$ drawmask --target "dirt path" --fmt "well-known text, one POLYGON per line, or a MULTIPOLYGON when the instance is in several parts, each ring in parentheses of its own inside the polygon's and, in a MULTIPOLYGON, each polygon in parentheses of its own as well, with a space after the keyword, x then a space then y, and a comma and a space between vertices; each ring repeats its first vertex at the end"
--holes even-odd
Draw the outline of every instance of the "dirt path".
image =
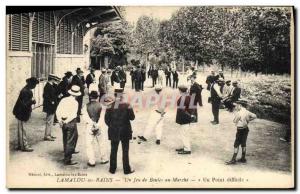
MULTIPOLYGON (((230 176, 245 177, 250 180, 253 175, 260 177, 251 180, 253 184, 260 185, 266 185, 263 177, 266 176, 272 177, 276 176, 278 181, 284 180, 291 174, 291 152, 290 154, 291 145, 283 142, 279 141, 279 137, 283 136, 286 126, 281 124, 265 120, 258 119, 249 125, 250 132, 248 138, 247 155, 248 163, 245 165, 225 166, 224 162, 232 157, 233 145, 236 130, 232 121, 233 115, 223 110, 220 111, 220 125, 213 126, 210 122, 212 119, 211 106, 207 102, 208 91, 203 90, 203 96, 204 106, 198 108, 199 119, 198 123, 193 125, 191 129, 192 154, 187 156, 177 155, 174 150, 180 145, 179 135, 177 127, 175 123, 175 111, 169 111, 166 116, 162 140, 159 146, 155 144, 155 138, 153 137, 146 143, 138 144, 137 140, 133 140, 130 145, 130 158, 132 167, 136 170, 135 174, 130 176, 144 177, 145 176, 162 177, 166 176, 177 177, 185 176, 196 179, 203 176, 215 177, 230 176)), ((58 139, 54 142, 46 142, 42 141, 44 130, 44 115, 39 108, 33 112, 31 120, 28 125, 28 137, 34 148, 34 152, 30 153, 18 152, 13 149, 14 141, 16 138, 16 123, 11 124, 9 129, 10 143, 10 148, 9 167, 10 173, 16 173, 21 175, 25 175, 29 172, 38 172, 45 169, 52 172, 63 172, 67 171, 74 172, 74 169, 86 172, 92 175, 107 176, 111 176, 108 172, 108 164, 104 165, 97 164, 96 168, 88 168, 85 147, 85 130, 82 124, 79 124, 79 137, 77 149, 81 152, 73 157, 79 164, 75 166, 65 167, 62 162, 63 157, 62 144, 62 135, 61 130, 57 124, 54 128, 54 134, 58 139)), ((136 110, 136 118, 132 123, 135 136, 142 134, 149 114, 147 110, 136 110)), ((119 155, 117 177, 124 177, 122 170, 121 155, 119 155)), ((147 95, 152 89, 147 87, 142 95, 147 95)), ((167 93, 173 93, 178 91, 167 87, 167 93)), ((125 91, 132 92, 128 83, 125 91)), ((201 187, 202 182, 195 185, 201 187)), ((107 142, 109 152, 109 142, 107 142)), ((198 81, 202 83, 203 79, 198 81)), ((19 180, 15 177, 15 181, 19 180)), ((229 187, 233 185, 228 184, 229 187)))

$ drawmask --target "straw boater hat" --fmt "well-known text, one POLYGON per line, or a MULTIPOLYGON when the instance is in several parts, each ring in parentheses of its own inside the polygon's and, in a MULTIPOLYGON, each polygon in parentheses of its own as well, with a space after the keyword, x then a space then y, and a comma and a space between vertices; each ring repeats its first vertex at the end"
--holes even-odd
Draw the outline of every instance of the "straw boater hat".
POLYGON ((71 95, 76 96, 80 96, 81 95, 80 88, 79 86, 75 85, 73 85, 69 91, 68 89, 68 93, 71 95))
POLYGON ((105 96, 104 101, 103 99, 103 103, 107 106, 113 103, 114 102, 114 98, 111 96, 105 96))
POLYGON ((161 91, 162 89, 162 85, 156 85, 155 88, 156 91, 161 91))
POLYGON ((107 72, 106 71, 106 69, 104 68, 100 71, 103 73, 107 72))
POLYGON ((123 95, 124 91, 124 88, 123 88, 118 87, 114 89, 114 93, 122 93, 123 95))
POLYGON ((185 84, 182 84, 178 86, 178 89, 183 92, 186 92, 188 88, 185 84))

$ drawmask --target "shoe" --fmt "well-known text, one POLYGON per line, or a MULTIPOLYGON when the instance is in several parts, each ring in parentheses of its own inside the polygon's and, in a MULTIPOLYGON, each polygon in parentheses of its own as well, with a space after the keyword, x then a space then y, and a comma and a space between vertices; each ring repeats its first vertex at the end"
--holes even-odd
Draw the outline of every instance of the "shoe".
POLYGON ((88 162, 87 165, 90 167, 95 167, 95 164, 92 164, 88 162))
POLYGON ((103 161, 99 163, 101 164, 106 164, 110 161, 106 160, 108 161, 103 161))
POLYGON ((74 151, 73 154, 78 154, 80 152, 78 151, 74 151))
POLYGON ((66 165, 74 165, 78 164, 78 162, 70 161, 68 162, 63 163, 66 165))
POLYGON ((177 152, 182 151, 184 151, 184 148, 180 148, 176 149, 177 152))
POLYGON ((236 160, 229 160, 231 161, 227 161, 226 164, 227 165, 232 165, 236 164, 236 160))
POLYGON ((183 150, 184 151, 179 151, 178 154, 183 154, 183 155, 187 154, 191 154, 191 151, 187 151, 183 150))
POLYGON ((215 121, 210 122, 214 125, 220 124, 218 123, 220 122, 215 121))
POLYGON ((147 139, 143 136, 139 136, 137 137, 143 141, 147 141, 147 139))
POLYGON ((75 118, 77 119, 77 123, 80 123, 80 117, 75 118))
POLYGON ((115 170, 110 170, 108 171, 112 174, 115 174, 115 170))
POLYGON ((51 136, 52 139, 56 139, 56 137, 55 136, 51 136))
POLYGON ((23 152, 30 152, 34 151, 34 149, 30 148, 25 148, 20 150, 23 152))
POLYGON ((56 141, 53 139, 49 136, 50 137, 46 137, 45 136, 44 141, 56 141))
POLYGON ((245 158, 241 158, 237 160, 237 162, 244 163, 248 162, 247 161, 245 158))
POLYGON ((156 140, 156 144, 159 145, 160 145, 160 140, 156 140))
POLYGON ((16 145, 15 150, 21 150, 21 146, 17 146, 16 145))
POLYGON ((135 170, 132 170, 128 172, 124 172, 124 174, 127 174, 125 175, 130 174, 131 174, 135 172, 135 170))

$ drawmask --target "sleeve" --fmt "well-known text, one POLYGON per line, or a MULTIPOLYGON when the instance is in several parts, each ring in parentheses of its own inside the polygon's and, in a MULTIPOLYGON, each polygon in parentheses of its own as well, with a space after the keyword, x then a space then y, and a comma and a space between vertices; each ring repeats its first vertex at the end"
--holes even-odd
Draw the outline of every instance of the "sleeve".
POLYGON ((109 126, 111 119, 111 117, 112 109, 107 109, 105 113, 105 119, 104 117, 106 125, 109 126))
POLYGON ((216 85, 218 84, 214 84, 214 86, 213 86, 219 97, 222 98, 222 95, 220 91, 220 87, 218 86, 216 85))
POLYGON ((253 113, 249 111, 249 121, 251 121, 257 118, 256 114, 253 113))
POLYGON ((28 107, 32 105, 33 103, 32 97, 33 95, 29 92, 22 90, 20 93, 20 100, 24 107, 28 107))
POLYGON ((128 112, 129 120, 134 120, 135 119, 135 115, 133 110, 131 106, 128 106, 128 112))
POLYGON ((234 116, 233 122, 236 123, 241 119, 241 117, 239 113, 236 113, 235 118, 234 116))
POLYGON ((82 110, 82 117, 86 124, 93 124, 94 123, 90 118, 87 111, 87 107, 85 105, 82 110))
POLYGON ((56 115, 59 122, 60 122, 64 119, 61 119, 65 116, 63 116, 64 102, 66 100, 62 99, 58 105, 56 112, 56 115))

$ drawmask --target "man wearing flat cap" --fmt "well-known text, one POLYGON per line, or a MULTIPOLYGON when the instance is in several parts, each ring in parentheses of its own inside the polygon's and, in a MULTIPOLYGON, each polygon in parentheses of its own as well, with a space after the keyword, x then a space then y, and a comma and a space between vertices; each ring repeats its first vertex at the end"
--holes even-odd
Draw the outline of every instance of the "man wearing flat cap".
POLYGON ((71 84, 73 76, 72 72, 68 71, 64 74, 66 75, 61 79, 63 80, 59 83, 58 87, 60 91, 61 95, 62 93, 62 98, 65 97, 69 96, 68 90, 71 88, 71 84))
POLYGON ((77 117, 77 121, 80 122, 80 118, 82 106, 84 93, 85 86, 84 85, 85 83, 82 78, 83 78, 83 72, 79 67, 76 71, 77 74, 74 76, 73 77, 71 84, 71 86, 75 85, 79 86, 81 94, 81 95, 76 97, 76 98, 78 102, 78 108, 77 117))
POLYGON ((31 115, 32 109, 32 105, 36 103, 35 99, 33 97, 33 93, 32 91, 36 86, 39 82, 35 77, 31 77, 26 80, 26 84, 24 88, 21 90, 15 105, 13 109, 13 113, 17 119, 18 121, 18 141, 17 150, 20 150, 26 152, 32 152, 33 150, 28 143, 27 139, 26 130, 26 123, 29 119, 31 115))
POLYGON ((77 116, 78 102, 75 98, 81 95, 80 87, 76 85, 73 85, 69 91, 68 89, 68 94, 69 92, 70 96, 63 98, 59 104, 56 111, 57 118, 62 128, 63 136, 64 159, 64 164, 67 165, 74 165, 78 163, 71 160, 72 158, 72 154, 74 154, 79 153, 75 151, 75 150, 77 143, 78 138, 77 123, 77 116))
POLYGON ((46 114, 46 124, 44 138, 45 141, 54 141, 55 138, 51 133, 53 125, 54 117, 57 105, 58 105, 58 93, 56 85, 55 85, 60 79, 56 76, 52 74, 49 74, 47 83, 46 84, 44 87, 43 94, 43 112, 47 113, 46 114))
POLYGON ((230 112, 233 111, 233 103, 239 100, 241 93, 241 88, 238 87, 238 83, 239 82, 235 81, 233 83, 233 88, 232 90, 226 99, 224 99, 224 104, 227 109, 228 107, 228 109, 230 112))
POLYGON ((108 127, 108 137, 111 142, 110 166, 109 171, 110 173, 114 174, 116 170, 117 166, 117 154, 120 141, 122 145, 123 159, 123 168, 124 174, 130 174, 135 171, 131 169, 129 161, 129 142, 132 138, 132 130, 130 121, 134 120, 135 116, 134 112, 132 108, 128 103, 124 101, 123 94, 124 88, 116 88, 114 92, 115 92, 115 100, 107 110, 105 114, 105 122, 108 127))

